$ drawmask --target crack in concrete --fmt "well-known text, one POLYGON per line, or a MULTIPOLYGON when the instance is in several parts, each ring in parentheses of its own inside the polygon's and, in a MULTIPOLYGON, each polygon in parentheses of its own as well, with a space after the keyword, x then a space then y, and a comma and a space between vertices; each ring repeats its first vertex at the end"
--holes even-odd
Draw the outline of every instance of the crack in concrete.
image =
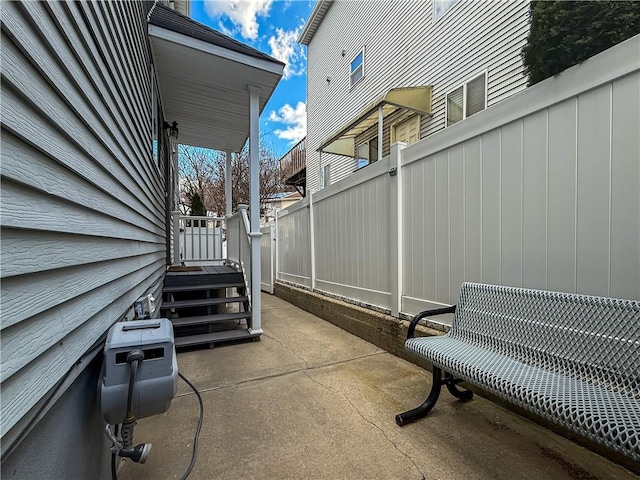
MULTIPOLYGON (((245 379, 222 385, 202 389, 198 389, 201 394, 203 393, 225 389, 243 385, 263 380, 278 378, 297 373, 311 371, 348 363, 378 355, 387 354, 385 351, 377 351, 370 354, 360 356, 328 363, 315 366, 296 368, 281 372, 245 379)), ((174 398, 179 398, 194 395, 194 391, 187 391, 189 392, 176 394, 174 398)))
POLYGON ((409 460, 420 476, 420 480, 427 480, 424 474, 420 469, 415 462, 406 452, 399 448, 397 444, 393 441, 381 427, 371 420, 366 417, 344 392, 335 389, 315 379, 305 370, 304 373, 311 381, 332 392, 341 395, 357 413, 365 421, 377 429, 394 448, 407 459, 409 460))
POLYGON ((289 351, 297 358, 303 362, 305 366, 305 368, 308 368, 308 364, 306 360, 299 355, 295 350, 285 345, 279 340, 278 339, 263 332, 262 336, 263 336, 272 340, 279 344, 281 347, 289 351))

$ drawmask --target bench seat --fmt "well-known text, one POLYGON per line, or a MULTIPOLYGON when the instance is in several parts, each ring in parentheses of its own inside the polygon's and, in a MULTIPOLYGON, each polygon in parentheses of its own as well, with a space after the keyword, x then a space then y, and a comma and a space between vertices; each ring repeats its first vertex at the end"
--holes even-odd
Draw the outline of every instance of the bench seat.
POLYGON ((415 338, 407 340, 404 348, 420 357, 431 359, 434 365, 447 372, 455 372, 456 377, 563 426, 598 443, 605 443, 616 451, 628 455, 640 462, 640 391, 636 398, 584 381, 562 374, 530 365, 493 351, 445 336, 415 338))

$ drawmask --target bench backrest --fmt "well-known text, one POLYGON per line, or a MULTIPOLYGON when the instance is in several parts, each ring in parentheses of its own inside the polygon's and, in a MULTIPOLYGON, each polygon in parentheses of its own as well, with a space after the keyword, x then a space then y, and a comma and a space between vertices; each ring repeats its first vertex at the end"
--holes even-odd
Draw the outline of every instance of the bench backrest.
POLYGON ((470 343, 487 348, 517 359, 525 363, 538 366, 585 380, 640 398, 640 302, 599 297, 472 283, 463 283, 450 335, 470 343))

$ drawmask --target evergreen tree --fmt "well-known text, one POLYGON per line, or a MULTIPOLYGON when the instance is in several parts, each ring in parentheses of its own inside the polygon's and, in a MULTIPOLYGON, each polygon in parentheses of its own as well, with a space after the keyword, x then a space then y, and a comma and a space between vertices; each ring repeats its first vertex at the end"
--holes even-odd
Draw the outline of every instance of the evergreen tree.
POLYGON ((587 59, 631 37, 640 33, 640 1, 534 1, 531 5, 531 26, 527 41, 522 53, 526 72, 529 76, 529 86, 537 83, 587 59))
POLYGON ((190 216, 206 216, 206 210, 204 204, 200 195, 197 191, 191 197, 191 211, 190 216))

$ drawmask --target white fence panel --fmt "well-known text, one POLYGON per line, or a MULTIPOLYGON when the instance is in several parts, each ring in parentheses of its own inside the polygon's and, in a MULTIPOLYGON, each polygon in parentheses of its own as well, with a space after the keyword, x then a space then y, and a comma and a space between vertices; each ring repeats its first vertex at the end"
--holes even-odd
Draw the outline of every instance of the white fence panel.
MULTIPOLYGON (((620 61, 629 56, 610 52, 540 84, 403 151, 404 213, 403 311, 411 313, 438 303, 455 304, 462 281, 472 281, 634 299, 640 299, 640 146, 637 133, 640 129, 640 74, 637 66, 624 68, 620 61)), ((638 51, 639 37, 621 49, 638 51)))
POLYGON ((285 210, 278 212, 277 237, 279 248, 278 255, 277 278, 296 284, 311 287, 311 266, 312 262, 311 255, 310 226, 309 197, 308 197, 285 210))
POLYGON ((274 294, 274 284, 275 270, 274 266, 275 254, 275 226, 271 224, 261 226, 261 231, 262 235, 261 240, 261 289, 271 294, 274 294))
POLYGON ((202 217, 202 219, 195 219, 186 217, 181 220, 183 230, 181 246, 183 247, 181 253, 183 261, 187 262, 192 261, 206 261, 219 260, 223 258, 222 251, 222 219, 204 219, 207 217, 202 217))
POLYGON ((330 186, 313 195, 316 271, 316 289, 385 308, 390 308, 391 287, 390 282, 390 190, 389 157, 368 166, 362 171, 330 186))
POLYGON ((380 307, 407 313, 456 302, 462 281, 472 281, 640 300, 640 79, 640 35, 435 134, 394 154, 316 193, 278 216, 278 267, 277 278, 380 307), (397 172, 395 157, 401 157, 397 172))
POLYGON ((220 261, 224 258, 222 236, 224 218, 199 216, 201 217, 184 216, 177 212, 171 214, 170 227, 171 257, 175 265, 188 262, 194 262, 203 263, 220 261))

